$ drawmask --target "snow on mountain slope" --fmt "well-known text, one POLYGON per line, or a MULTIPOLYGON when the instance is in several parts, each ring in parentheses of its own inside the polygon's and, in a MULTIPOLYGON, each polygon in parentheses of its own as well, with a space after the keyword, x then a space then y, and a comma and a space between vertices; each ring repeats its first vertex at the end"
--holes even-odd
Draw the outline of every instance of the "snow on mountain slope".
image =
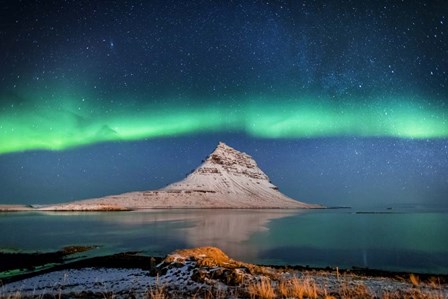
POLYGON ((79 201, 66 204, 56 205, 45 207, 40 210, 101 210, 103 205, 108 210, 118 209, 167 208, 320 208, 322 206, 300 202, 290 198, 279 192, 277 187, 270 182, 268 177, 257 165, 254 159, 245 153, 240 152, 220 142, 217 147, 204 162, 183 180, 169 185, 163 189, 151 191, 133 192, 95 199, 79 201))

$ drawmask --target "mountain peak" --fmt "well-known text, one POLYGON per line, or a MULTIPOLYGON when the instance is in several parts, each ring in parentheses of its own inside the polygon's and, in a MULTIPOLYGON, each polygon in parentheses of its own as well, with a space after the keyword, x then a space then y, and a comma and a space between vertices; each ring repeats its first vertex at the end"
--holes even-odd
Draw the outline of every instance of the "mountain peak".
POLYGON ((217 147, 218 148, 231 148, 231 147, 224 143, 225 142, 219 141, 217 147))
POLYGON ((217 164, 228 169, 225 170, 231 170, 232 166, 239 166, 251 169, 253 168, 257 168, 257 165, 254 159, 249 155, 243 152, 241 152, 229 146, 222 142, 219 143, 215 150, 207 157, 206 162, 209 162, 211 164, 217 164))
POLYGON ((244 185, 246 185, 246 179, 260 186, 262 181, 264 186, 277 191, 277 187, 271 184, 268 177, 257 165, 254 159, 248 154, 239 151, 220 141, 214 151, 207 157, 205 161, 183 180, 172 184, 166 187, 166 189, 176 189, 176 190, 193 188, 198 189, 204 188, 208 190, 216 190, 218 184, 221 192, 229 193, 240 191, 241 186, 240 181, 244 181, 244 185), (233 188, 236 184, 239 188, 233 188))
POLYGON ((223 142, 220 141, 213 152, 209 155, 209 157, 213 155, 223 156, 235 154, 246 154, 244 153, 239 151, 229 146, 223 142))

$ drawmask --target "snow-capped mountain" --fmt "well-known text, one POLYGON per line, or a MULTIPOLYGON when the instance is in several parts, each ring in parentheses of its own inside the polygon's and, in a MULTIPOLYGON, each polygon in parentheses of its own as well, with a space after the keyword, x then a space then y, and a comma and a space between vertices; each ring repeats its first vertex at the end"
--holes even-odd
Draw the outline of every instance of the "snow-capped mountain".
POLYGON ((79 201, 71 203, 45 207, 46 210, 84 210, 162 208, 318 208, 322 206, 300 202, 290 198, 279 192, 277 187, 270 182, 268 177, 257 165, 254 159, 246 153, 240 152, 221 142, 202 164, 181 181, 173 183, 162 189, 152 191, 134 192, 88 200, 79 201))

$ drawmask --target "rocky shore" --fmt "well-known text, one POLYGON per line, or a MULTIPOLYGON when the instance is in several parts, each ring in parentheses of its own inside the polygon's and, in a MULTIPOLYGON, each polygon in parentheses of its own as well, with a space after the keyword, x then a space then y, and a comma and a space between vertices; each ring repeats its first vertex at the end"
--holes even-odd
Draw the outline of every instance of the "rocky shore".
POLYGON ((52 298, 56 297, 65 298, 204 298, 349 298, 448 298, 448 276, 444 275, 437 276, 402 273, 395 273, 363 270, 311 269, 296 267, 261 266, 234 260, 216 247, 203 247, 190 249, 178 250, 162 258, 147 257, 132 253, 82 260, 58 265, 50 269, 20 277, 12 275, 8 278, 3 277, 3 285, 0 289, 0 298, 52 298))

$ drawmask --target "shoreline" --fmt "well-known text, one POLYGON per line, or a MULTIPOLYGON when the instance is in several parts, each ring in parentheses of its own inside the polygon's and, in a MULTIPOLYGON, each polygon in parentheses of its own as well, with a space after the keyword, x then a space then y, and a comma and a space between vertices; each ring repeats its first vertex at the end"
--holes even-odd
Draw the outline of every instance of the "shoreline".
POLYGON ((234 207, 224 206, 208 207, 174 206, 161 206, 139 207, 113 206, 82 205, 74 207, 61 207, 65 204, 61 204, 60 206, 48 205, 39 205, 39 207, 34 207, 31 205, 0 205, 0 213, 38 212, 64 212, 68 213, 73 212, 126 212, 139 211, 162 210, 300 210, 314 210, 337 209, 351 209, 351 207, 297 207, 263 206, 259 207, 234 207))
MULTIPOLYGON (((165 257, 145 255, 139 251, 121 252, 113 254, 89 257, 82 253, 102 247, 100 246, 86 246, 76 245, 62 248, 58 251, 42 252, 25 252, 10 250, 0 250, 0 282, 8 283, 14 281, 54 271, 73 269, 98 267, 109 268, 136 268, 144 270, 151 270, 155 263, 162 261, 165 257), (14 274, 8 275, 8 273, 17 273, 18 268, 24 270, 23 274, 14 274)), ((448 283, 448 273, 411 272, 409 271, 395 271, 373 268, 352 266, 347 268, 333 267, 329 266, 321 267, 293 264, 256 264, 256 266, 298 271, 324 271, 330 273, 341 273, 354 274, 367 277, 382 277, 393 278, 400 277, 404 278, 412 275, 416 275, 425 280, 435 277, 439 278, 442 283, 448 283)))
MULTIPOLYGON (((426 298, 448 298, 448 275, 419 274, 403 272, 392 272, 369 269, 351 269, 313 268, 294 265, 257 265, 233 260, 216 247, 202 247, 189 249, 176 250, 164 258, 145 256, 136 251, 106 256, 88 258, 56 265, 52 267, 34 272, 1 279, 0 297, 10 298, 18 293, 21 298, 34 298, 38 296, 57 296, 67 298, 80 297, 104 298, 105 294, 118 298, 249 298, 294 298, 302 296, 309 298, 426 298)), ((46 254, 69 257, 86 251, 90 248, 70 247, 66 251, 38 254, 31 254, 35 261, 46 254)), ((25 254, 0 253, 0 258, 8 257, 12 264, 20 258, 25 254)))
MULTIPOLYGON (((20 274, 13 276, 0 278, 0 282, 9 283, 36 276, 56 271, 75 269, 88 268, 132 269, 151 270, 157 264, 163 261, 164 257, 156 256, 140 255, 140 252, 123 252, 110 255, 80 259, 75 261, 57 264, 47 268, 28 273, 20 274)), ((350 268, 318 267, 284 264, 286 265, 254 264, 260 267, 267 267, 280 270, 289 271, 309 271, 344 274, 352 274, 365 277, 376 277, 408 279, 411 274, 417 276, 423 281, 430 281, 433 277, 439 279, 441 283, 448 284, 448 274, 440 273, 430 273, 398 271, 391 271, 379 269, 356 267, 354 266, 350 268)), ((40 255, 51 255, 59 257, 56 252, 45 254, 38 253, 29 255, 39 256, 40 255)), ((0 262, 5 254, 0 251, 0 262)), ((5 253, 8 255, 14 255, 17 253, 5 253)), ((36 267, 31 265, 22 267, 36 267)), ((24 254, 19 254, 21 259, 24 254)))

